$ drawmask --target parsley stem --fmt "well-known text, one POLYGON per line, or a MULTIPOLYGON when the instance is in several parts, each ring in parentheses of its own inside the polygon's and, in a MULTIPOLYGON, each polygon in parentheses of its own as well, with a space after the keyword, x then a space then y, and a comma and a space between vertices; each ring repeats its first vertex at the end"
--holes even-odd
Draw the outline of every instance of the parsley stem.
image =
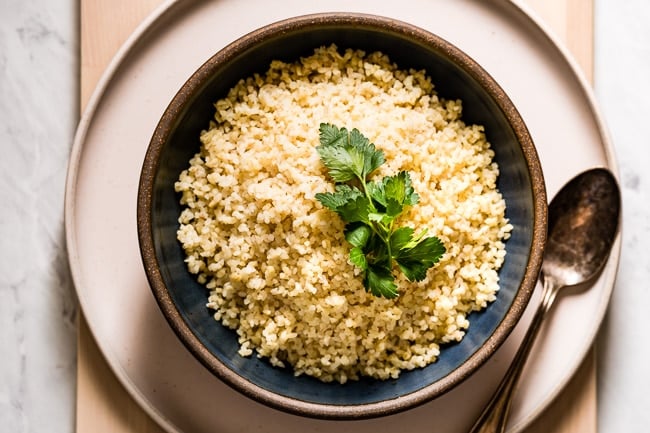
POLYGON ((367 183, 365 178, 363 177, 357 177, 360 181, 365 195, 368 200, 369 206, 371 211, 373 212, 377 212, 377 210, 375 206, 374 205, 372 197, 371 197, 367 187, 367 183))
POLYGON ((392 270, 392 253, 390 239, 390 234, 391 232, 389 230, 389 235, 385 242, 387 250, 387 266, 389 270, 392 270))

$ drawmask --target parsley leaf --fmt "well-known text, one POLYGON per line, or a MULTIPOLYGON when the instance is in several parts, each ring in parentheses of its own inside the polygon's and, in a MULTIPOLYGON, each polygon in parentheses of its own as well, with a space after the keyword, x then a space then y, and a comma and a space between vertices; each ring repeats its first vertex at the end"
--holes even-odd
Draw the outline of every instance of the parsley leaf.
POLYGON ((322 146, 343 145, 347 144, 348 136, 347 130, 345 128, 341 129, 334 125, 325 123, 321 123, 319 129, 319 137, 321 145, 322 146))
POLYGON ((375 170, 385 162, 384 154, 381 150, 377 150, 373 144, 355 128, 350 132, 345 128, 341 128, 328 124, 320 124, 320 138, 321 144, 316 148, 324 165, 329 169, 329 174, 335 182, 346 182, 356 178, 363 182, 375 170))
POLYGON ((444 247, 440 240, 436 237, 426 237, 416 242, 413 246, 408 245, 404 248, 396 252, 394 257, 400 269, 410 281, 421 281, 426 277, 426 273, 428 269, 438 262, 440 258, 445 251, 444 247))
POLYGON ((351 263, 360 268, 364 273, 363 281, 365 289, 376 296, 391 298, 399 296, 392 271, 394 262, 410 281, 420 281, 424 279, 429 268, 439 261, 446 249, 438 237, 426 237, 426 229, 415 235, 411 227, 394 227, 395 222, 407 208, 419 203, 419 195, 414 191, 410 174, 406 171, 377 180, 368 180, 369 176, 386 161, 383 151, 379 150, 357 129, 348 130, 334 125, 322 123, 319 130, 320 144, 316 148, 321 160, 335 184, 334 192, 317 193, 315 197, 323 206, 337 213, 346 224, 345 237, 352 246, 349 257, 351 263))
POLYGON ((363 154, 363 169, 360 175, 364 179, 385 162, 385 157, 383 151, 377 150, 373 144, 355 128, 350 132, 350 142, 353 147, 363 154))
POLYGON ((354 154, 346 147, 335 145, 330 145, 326 146, 321 146, 317 148, 320 156, 325 166, 329 169, 329 173, 333 180, 337 182, 345 182, 357 178, 363 169, 363 160, 359 161, 359 154, 354 154))
POLYGON ((391 299, 398 296, 397 286, 394 282, 394 278, 389 269, 383 267, 369 266, 366 271, 364 282, 366 289, 374 295, 391 299))
POLYGON ((351 263, 355 265, 364 271, 367 270, 368 266, 367 260, 364 251, 359 247, 353 247, 350 251, 349 255, 351 263))
POLYGON ((365 247, 372 234, 372 230, 366 225, 359 225, 357 226, 349 225, 346 228, 345 237, 348 242, 355 247, 361 248, 365 247))
POLYGON ((394 231, 390 239, 391 250, 396 252, 401 250, 407 246, 412 240, 414 231, 411 227, 406 226, 398 228, 394 231))
POLYGON ((370 201, 358 188, 340 184, 335 186, 335 192, 317 193, 314 197, 326 207, 335 212, 346 222, 358 222, 356 221, 369 222, 370 201))

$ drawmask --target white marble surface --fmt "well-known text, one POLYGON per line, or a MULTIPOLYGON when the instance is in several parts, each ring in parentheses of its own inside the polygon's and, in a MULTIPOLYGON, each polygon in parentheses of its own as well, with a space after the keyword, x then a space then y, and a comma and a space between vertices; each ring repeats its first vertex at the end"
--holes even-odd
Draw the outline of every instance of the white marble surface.
POLYGON ((0 218, 0 432, 68 432, 73 430, 76 356, 76 302, 68 270, 63 229, 63 199, 67 161, 78 116, 78 52, 76 20, 78 3, 70 0, 34 1, 0 0, 0 200, 3 209, 0 218))
MULTIPOLYGON (((72 432, 74 428, 76 309, 75 297, 67 266, 63 228, 63 195, 68 156, 78 116, 78 2, 71 0, 0 0, 0 199, 5 206, 0 218, 0 355, 0 432, 72 432)), ((646 366, 650 352, 647 333, 650 329, 650 316, 642 307, 650 291, 650 255, 646 246, 650 243, 650 145, 645 128, 650 117, 650 29, 650 3, 646 0, 595 0, 596 24, 595 79, 597 96, 612 133, 620 167, 624 205, 623 250, 619 275, 609 311, 598 339, 599 369, 599 431, 606 433, 647 431, 650 420, 650 372, 646 366)))
POLYGON ((647 308, 647 300, 650 295, 650 171, 650 140, 646 129, 650 121, 650 47, 650 2, 646 0, 596 0, 596 20, 595 85, 596 93, 612 134, 619 164, 623 196, 623 246, 618 275, 609 310, 598 339, 599 430, 604 433, 650 431, 650 371, 648 367, 650 318, 647 308))

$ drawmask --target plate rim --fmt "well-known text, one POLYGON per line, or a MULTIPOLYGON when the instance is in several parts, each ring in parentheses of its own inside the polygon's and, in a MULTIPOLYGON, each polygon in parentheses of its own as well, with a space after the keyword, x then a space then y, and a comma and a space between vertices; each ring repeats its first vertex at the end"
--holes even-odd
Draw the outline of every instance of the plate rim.
MULTIPOLYGON (((72 143, 66 175, 63 213, 67 256, 75 292, 87 326, 100 352, 117 379, 136 402, 160 427, 169 432, 176 432, 180 429, 175 425, 149 401, 133 382, 121 364, 117 361, 110 347, 97 338, 96 327, 85 313, 88 303, 83 294, 84 280, 79 264, 74 214, 76 201, 76 189, 81 158, 85 146, 87 134, 104 95, 109 88, 121 65, 158 22, 188 1, 182 0, 164 0, 139 24, 118 49, 102 73, 85 106, 78 123, 72 143)), ((522 0, 506 0, 504 3, 540 31, 570 69, 574 79, 578 80, 581 95, 585 98, 592 117, 598 127, 598 135, 601 139, 606 161, 606 166, 620 183, 620 176, 611 137, 601 110, 598 105, 593 88, 576 60, 564 44, 534 10, 522 0)), ((599 308, 594 317, 598 319, 598 326, 594 326, 584 347, 578 354, 576 367, 562 380, 556 383, 552 392, 518 423, 509 429, 509 433, 520 432, 539 416, 562 391, 574 375, 594 343, 609 305, 620 263, 622 228, 618 234, 603 274, 606 291, 600 299, 599 308)))

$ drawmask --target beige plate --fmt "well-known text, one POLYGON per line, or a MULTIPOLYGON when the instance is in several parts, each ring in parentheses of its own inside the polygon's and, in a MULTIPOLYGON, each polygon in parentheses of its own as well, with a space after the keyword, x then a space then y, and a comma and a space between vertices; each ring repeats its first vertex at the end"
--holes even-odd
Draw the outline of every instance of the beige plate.
MULTIPOLYGON (((170 431, 292 431, 311 432, 331 430, 332 422, 311 420, 283 414, 246 399, 214 378, 185 350, 162 317, 148 287, 139 256, 135 222, 136 192, 142 158, 155 124, 171 97, 193 70, 225 44, 256 27, 292 15, 330 10, 348 10, 350 4, 343 0, 311 1, 277 0, 272 9, 262 0, 226 0, 212 2, 170 1, 140 27, 119 53, 102 79, 80 123, 71 159, 66 195, 66 225, 70 262, 80 302, 90 327, 106 359, 128 391, 155 420, 170 431)), ((523 116, 538 147, 550 197, 574 174, 595 165, 615 166, 613 151, 585 82, 575 72, 575 66, 531 18, 511 3, 461 0, 406 0, 402 2, 355 1, 354 11, 392 16, 431 30, 463 49, 485 67, 509 94, 523 116)), ((608 305, 621 249, 619 241, 603 274, 590 291, 562 299, 532 356, 513 410, 509 432, 521 431, 554 397, 577 369, 593 340, 608 305)), ((528 313, 513 335, 481 371, 447 395, 410 412, 376 420, 334 424, 334 428, 359 432, 423 431, 465 432, 494 388, 517 347, 529 317, 528 313)))

